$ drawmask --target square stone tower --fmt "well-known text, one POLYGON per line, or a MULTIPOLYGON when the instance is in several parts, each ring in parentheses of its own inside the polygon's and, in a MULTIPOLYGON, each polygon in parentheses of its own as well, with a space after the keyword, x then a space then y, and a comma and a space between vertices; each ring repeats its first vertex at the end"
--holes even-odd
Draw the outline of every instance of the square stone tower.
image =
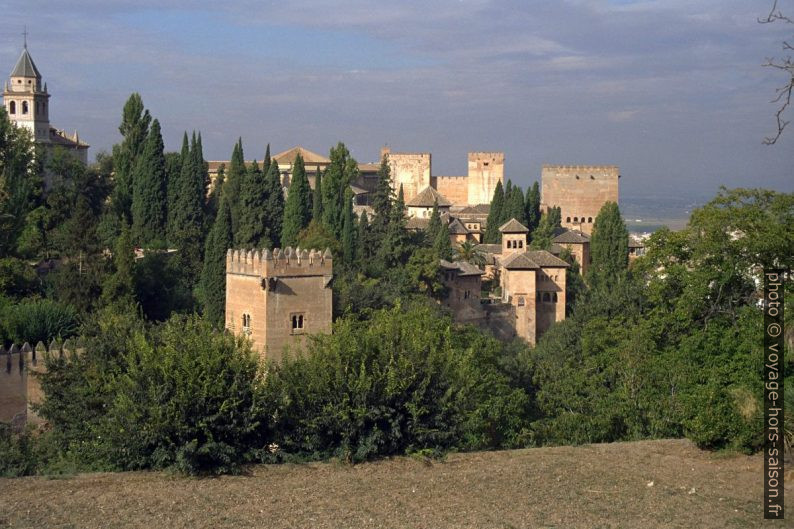
POLYGON ((330 251, 295 249, 288 247, 283 251, 279 249, 258 251, 228 250, 226 261, 226 304, 225 327, 235 334, 248 336, 261 357, 269 360, 280 361, 286 346, 301 344, 306 334, 330 333, 332 321, 332 292, 330 283, 333 276, 332 257, 330 251))
POLYGON ((431 185, 431 153, 401 153, 391 152, 387 155, 395 194, 399 192, 400 186, 403 186, 404 200, 407 202, 414 198, 423 190, 431 185))
POLYGON ((468 155, 468 176, 467 180, 468 190, 468 205, 488 204, 492 201, 494 191, 498 182, 504 183, 504 153, 500 152, 470 152, 468 155))
POLYGON ((580 231, 588 235, 592 234, 593 224, 602 206, 609 201, 617 203, 619 198, 618 185, 620 174, 618 166, 579 166, 543 165, 542 170, 541 206, 542 210, 557 206, 561 207, 562 227, 580 231))

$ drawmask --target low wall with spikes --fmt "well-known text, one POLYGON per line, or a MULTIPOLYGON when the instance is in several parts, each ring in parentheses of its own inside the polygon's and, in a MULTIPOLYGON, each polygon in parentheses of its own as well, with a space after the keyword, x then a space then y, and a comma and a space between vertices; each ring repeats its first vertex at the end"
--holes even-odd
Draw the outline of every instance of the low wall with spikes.
POLYGON ((288 275, 332 275, 332 255, 329 249, 325 251, 286 247, 284 250, 276 248, 271 251, 266 249, 261 251, 255 250, 227 250, 226 273, 264 277, 270 277, 288 275))
POLYGON ((13 344, 7 349, 0 345, 0 422, 11 424, 13 431, 22 431, 29 424, 34 426, 43 423, 31 407, 43 401, 43 397, 38 376, 46 370, 46 360, 47 356, 70 357, 82 351, 79 344, 68 340, 61 344, 54 341, 48 346, 41 342, 34 347, 27 343, 21 345, 13 344))

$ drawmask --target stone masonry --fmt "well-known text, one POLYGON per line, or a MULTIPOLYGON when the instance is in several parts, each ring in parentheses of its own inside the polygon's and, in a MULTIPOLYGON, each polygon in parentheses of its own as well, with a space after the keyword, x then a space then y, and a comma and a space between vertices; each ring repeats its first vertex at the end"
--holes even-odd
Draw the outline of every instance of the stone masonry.
POLYGON ((557 206, 561 207, 562 227, 581 231, 589 236, 592 232, 593 224, 602 206, 608 201, 618 203, 618 190, 619 168, 615 166, 577 166, 543 165, 542 172, 541 207, 544 211, 549 208, 557 206))

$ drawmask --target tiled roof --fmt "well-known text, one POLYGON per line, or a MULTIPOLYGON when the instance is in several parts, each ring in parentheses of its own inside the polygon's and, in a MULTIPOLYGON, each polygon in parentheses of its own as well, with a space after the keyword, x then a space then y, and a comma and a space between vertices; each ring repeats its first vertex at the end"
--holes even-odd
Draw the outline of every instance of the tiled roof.
POLYGON ((453 270, 457 271, 459 276, 483 275, 485 273, 476 266, 464 261, 456 261, 452 262, 441 259, 440 264, 441 268, 448 270, 453 270))
POLYGON ((555 231, 555 236, 552 240, 556 243, 565 244, 582 244, 590 241, 590 237, 580 231, 561 228, 557 228, 555 231))
POLYGON ((498 230, 502 233, 528 233, 530 230, 514 218, 512 218, 501 226, 498 230))
POLYGON ((463 225, 459 219, 455 218, 449 223, 449 233, 453 235, 466 235, 471 232, 463 225))
POLYGON ((502 250, 502 244, 488 244, 482 243, 484 244, 478 244, 475 248, 483 252, 490 254, 500 254, 502 250))
POLYGON ((326 164, 330 163, 330 159, 304 148, 301 146, 297 146, 272 156, 272 159, 276 160, 279 164, 284 164, 284 165, 293 163, 298 153, 300 153, 303 158, 305 163, 318 164, 316 163, 326 164))
POLYGON ((502 261, 502 266, 508 270, 531 269, 536 269, 544 267, 568 268, 570 265, 563 260, 556 257, 551 253, 545 250, 537 250, 511 254, 502 261))
POLYGON ((458 214, 465 215, 487 215, 490 211, 490 204, 481 204, 473 206, 468 206, 460 210, 458 214))
POLYGON ((433 188, 428 186, 413 198, 405 204, 410 207, 433 207, 437 200, 438 207, 448 207, 452 205, 450 201, 433 188))
POLYGON ((37 69, 26 47, 25 46, 10 76, 13 77, 34 77, 40 80, 41 75, 37 69))
POLYGON ((428 228, 429 222, 429 218, 409 217, 406 222, 406 228, 412 230, 418 230, 422 229, 423 230, 428 228))

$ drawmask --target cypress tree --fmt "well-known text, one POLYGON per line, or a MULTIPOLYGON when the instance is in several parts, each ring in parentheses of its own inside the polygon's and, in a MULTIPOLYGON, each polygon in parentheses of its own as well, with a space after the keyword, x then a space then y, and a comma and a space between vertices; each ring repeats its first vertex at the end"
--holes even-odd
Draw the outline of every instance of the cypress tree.
POLYGON ((139 93, 133 93, 124 105, 122 119, 119 130, 124 138, 121 143, 113 146, 114 180, 115 184, 112 197, 115 212, 127 221, 131 221, 131 212, 133 188, 133 176, 138 156, 142 153, 148 134, 151 118, 149 111, 145 109, 139 93))
POLYGON ((267 175, 270 169, 271 163, 270 145, 269 142, 266 146, 266 150, 265 155, 263 161, 263 166, 262 170, 263 174, 267 175))
POLYGON ((438 233, 442 226, 440 215, 438 208, 438 203, 436 198, 433 207, 426 232, 427 236, 427 240, 434 244, 436 240, 438 233))
POLYGON ((189 145, 186 130, 183 135, 183 140, 181 149, 179 154, 174 153, 169 159, 170 160, 167 166, 168 174, 167 192, 168 198, 167 216, 168 214, 167 229, 168 239, 172 244, 176 237, 176 225, 175 215, 177 210, 176 205, 181 188, 182 168, 184 164, 188 163, 189 151, 189 145))
POLYGON ((345 194, 345 205, 343 218, 342 246, 344 263, 348 266, 352 265, 356 256, 355 235, 355 224, 352 201, 353 201, 353 193, 349 186, 345 194))
POLYGON ((295 246, 298 242, 298 234, 303 228, 307 227, 311 219, 310 203, 311 199, 311 191, 305 170, 302 156, 298 152, 292 170, 292 177, 285 206, 281 240, 283 246, 295 246))
POLYGON ((203 311, 205 318, 218 328, 222 329, 224 325, 225 307, 225 271, 227 250, 232 247, 233 239, 230 207, 226 198, 221 195, 219 210, 206 242, 205 255, 200 282, 200 289, 203 306, 203 311))
POLYGON ((114 246, 113 256, 114 272, 106 279, 102 289, 102 300, 104 305, 115 307, 121 310, 127 310, 135 304, 134 271, 134 251, 129 228, 127 224, 122 221, 121 231, 114 246))
POLYGON ((202 139, 201 134, 199 131, 195 144, 195 149, 193 153, 195 167, 195 181, 197 188, 197 194, 201 197, 201 201, 204 207, 203 209, 206 214, 208 203, 207 197, 210 181, 208 170, 208 165, 204 158, 203 154, 202 139))
POLYGON ((383 238, 378 242, 377 263, 380 268, 381 273, 384 273, 390 268, 404 264, 411 250, 409 246, 409 238, 405 226, 405 206, 403 188, 401 185, 396 199, 392 206, 390 220, 383 238))
POLYGON ((521 187, 514 185, 508 180, 508 189, 510 190, 505 192, 505 202, 502 213, 500 225, 503 224, 513 218, 525 225, 526 223, 524 201, 524 196, 521 187))
POLYGON ((351 157, 349 152, 343 143, 339 142, 337 146, 331 149, 329 157, 331 161, 323 176, 322 189, 322 214, 323 222, 326 226, 337 238, 341 237, 346 189, 355 179, 358 173, 357 162, 351 157))
POLYGON ((322 172, 318 165, 315 178, 315 186, 313 190, 312 201, 312 220, 318 223, 322 221, 323 204, 322 183, 322 172))
POLYGON ((238 141, 234 146, 226 176, 226 182, 224 185, 223 193, 228 198, 232 222, 232 228, 236 240, 239 229, 239 218, 241 209, 240 196, 242 183, 246 176, 246 169, 241 137, 238 141))
POLYGON ((267 234, 273 247, 278 247, 283 246, 281 242, 281 235, 283 228, 285 205, 284 192, 281 184, 279 167, 277 163, 273 162, 270 166, 269 170, 265 177, 266 200, 265 207, 265 220, 267 228, 267 234))
POLYGON ((361 214, 358 225, 357 244, 357 260, 362 266, 366 260, 370 258, 372 254, 373 244, 371 238, 371 230, 366 209, 361 214))
POLYGON ((373 194, 372 204, 375 215, 372 224, 374 230, 382 235, 385 231, 386 227, 390 221, 392 204, 394 200, 394 190, 392 186, 390 171, 390 167, 388 163, 388 155, 384 155, 381 162, 377 175, 377 181, 376 188, 373 194))
POLYGON ((505 194, 500 180, 495 188, 486 222, 486 230, 484 236, 484 242, 494 244, 500 242, 499 228, 503 223, 500 222, 502 217, 502 210, 504 207, 505 194))
POLYGON ((628 267, 628 231, 622 218, 617 204, 613 202, 607 202, 602 207, 594 223, 590 246, 591 264, 588 270, 588 283, 595 288, 610 288, 617 284, 624 276, 628 267))
POLYGON ((531 232, 537 228, 540 221, 540 192, 537 180, 532 186, 527 189, 526 200, 525 204, 527 225, 531 232))
POLYGON ((561 208, 558 206, 554 206, 549 208, 548 212, 549 216, 549 222, 553 228, 557 228, 561 227, 561 208))
POLYGON ((453 251, 450 238, 449 226, 448 223, 442 222, 441 226, 436 235, 434 243, 434 249, 440 258, 450 260, 453 258, 453 251))
POLYGON ((133 185, 132 210, 133 225, 132 238, 137 244, 146 245, 156 240, 165 240, 166 210, 167 191, 164 147, 159 122, 155 119, 152 123, 144 148, 136 163, 133 185))
POLYGON ((269 236, 269 230, 267 214, 268 191, 265 179, 255 159, 248 169, 241 184, 239 197, 240 213, 238 228, 235 234, 235 247, 248 248, 272 247, 272 242, 269 236))
POLYGON ((551 244, 552 239, 554 235, 554 229, 555 227, 553 217, 550 213, 551 209, 541 215, 538 227, 531 234, 531 248, 539 250, 548 250, 551 244))
POLYGON ((197 182, 197 176, 201 171, 197 154, 198 141, 191 141, 191 147, 183 161, 172 218, 173 222, 170 240, 178 250, 177 260, 185 282, 185 286, 191 288, 196 283, 200 270, 203 247, 204 209, 204 196, 197 182))

